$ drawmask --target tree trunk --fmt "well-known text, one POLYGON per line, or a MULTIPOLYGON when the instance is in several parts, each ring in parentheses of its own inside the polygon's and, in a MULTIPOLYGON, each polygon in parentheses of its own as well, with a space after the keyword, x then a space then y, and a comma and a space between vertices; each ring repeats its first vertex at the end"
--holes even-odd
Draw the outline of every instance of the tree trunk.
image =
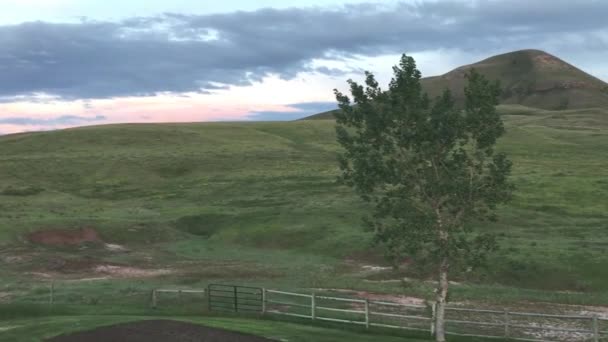
POLYGON ((435 337, 437 342, 445 342, 445 308, 447 300, 448 288, 449 251, 448 250, 449 233, 444 224, 439 206, 436 206, 435 211, 437 216, 438 236, 438 240, 440 248, 441 257, 439 267, 439 279, 436 294, 436 305, 435 328, 435 337))
POLYGON ((447 299, 448 287, 448 269, 449 265, 447 256, 443 256, 439 269, 439 281, 437 290, 436 305, 435 328, 436 335, 435 336, 437 342, 445 342, 445 308, 447 299))

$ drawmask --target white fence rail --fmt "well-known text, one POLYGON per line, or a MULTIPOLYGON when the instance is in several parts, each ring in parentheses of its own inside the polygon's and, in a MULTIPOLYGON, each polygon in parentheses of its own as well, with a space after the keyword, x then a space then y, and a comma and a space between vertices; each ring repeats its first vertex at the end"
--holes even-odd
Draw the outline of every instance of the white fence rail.
MULTIPOLYGON (((595 342, 608 341, 608 318, 593 316, 547 314, 464 308, 448 307, 446 311, 447 333, 453 335, 496 338, 505 338, 524 341, 591 341, 595 342)), ((434 306, 405 304, 383 301, 325 296, 264 289, 264 313, 290 316, 323 321, 337 322, 364 326, 424 331, 434 334, 434 306)))

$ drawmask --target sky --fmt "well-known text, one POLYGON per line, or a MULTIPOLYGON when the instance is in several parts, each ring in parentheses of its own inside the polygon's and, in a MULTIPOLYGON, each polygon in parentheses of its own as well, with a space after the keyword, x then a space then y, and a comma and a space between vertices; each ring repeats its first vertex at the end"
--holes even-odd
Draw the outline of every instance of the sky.
POLYGON ((289 0, 233 0, 211 1, 187 0, 0 0, 0 134, 56 129, 85 125, 134 122, 191 122, 214 121, 291 120, 337 107, 333 88, 345 91, 348 79, 362 81, 365 69, 375 74, 381 85, 386 85, 391 77, 392 69, 403 52, 414 57, 423 76, 439 75, 461 65, 472 63, 496 54, 523 49, 541 49, 569 62, 603 80, 608 81, 608 0, 406 0, 289 0))

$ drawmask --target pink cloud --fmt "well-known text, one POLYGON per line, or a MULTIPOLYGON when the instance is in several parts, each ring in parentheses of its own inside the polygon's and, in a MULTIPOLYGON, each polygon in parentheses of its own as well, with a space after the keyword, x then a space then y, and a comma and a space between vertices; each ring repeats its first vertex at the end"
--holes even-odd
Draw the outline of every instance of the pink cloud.
POLYGON ((46 126, 38 125, 22 125, 4 124, 0 124, 0 134, 9 134, 25 132, 36 131, 42 131, 51 129, 55 129, 68 128, 66 127, 55 127, 51 128, 46 126))
POLYGON ((24 102, 4 103, 0 104, 0 134, 6 134, 19 132, 58 129, 84 125, 117 123, 158 122, 193 122, 216 121, 246 121, 248 112, 265 110, 288 111, 293 109, 284 105, 270 105, 234 103, 217 103, 202 95, 190 97, 162 96, 139 98, 122 98, 106 100, 76 101, 67 102, 55 101, 42 103, 30 102, 24 102), (53 120, 58 119, 65 115, 81 117, 83 122, 71 124, 53 124, 53 120), (13 122, 7 123, 1 121, 40 121, 39 124, 26 123, 17 124, 13 122), (102 115, 103 119, 94 119, 102 115))
POLYGON ((296 109, 285 104, 333 100, 333 95, 330 90, 334 85, 325 76, 309 75, 296 80, 286 81, 274 76, 268 77, 264 81, 251 86, 241 87, 232 87, 226 90, 219 90, 212 94, 204 94, 162 95, 146 97, 127 97, 110 99, 63 101, 51 96, 40 94, 35 102, 21 99, 8 103, 0 103, 0 134, 12 133, 26 131, 57 129, 83 125, 116 123, 161 122, 251 121, 251 113, 268 111, 279 112, 290 112, 296 109), (65 115, 85 118, 81 124, 55 125, 48 123, 65 115), (45 124, 33 125, 8 123, 1 120, 10 118, 38 119, 41 123, 45 120, 50 121, 45 124), (99 116, 103 116, 104 120, 86 121, 99 116))

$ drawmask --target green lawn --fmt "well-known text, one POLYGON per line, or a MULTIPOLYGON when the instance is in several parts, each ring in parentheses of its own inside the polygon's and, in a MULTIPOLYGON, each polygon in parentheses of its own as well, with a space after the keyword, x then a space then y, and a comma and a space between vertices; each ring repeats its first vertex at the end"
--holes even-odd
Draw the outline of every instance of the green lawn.
MULTIPOLYGON (((216 328, 220 328, 262 336, 280 341, 301 342, 338 342, 343 341, 354 342, 375 340, 384 342, 411 341, 425 341, 421 339, 375 334, 369 334, 314 326, 310 326, 293 323, 261 320, 230 318, 208 318, 178 318, 178 320, 190 322, 216 328)), ((101 326, 113 325, 118 323, 148 319, 167 319, 162 317, 114 316, 62 316, 23 320, 0 321, 0 341, 35 342, 65 333, 88 330, 101 326)))
MULTIPOLYGON (((335 184, 337 171, 334 123, 328 120, 294 122, 112 125, 0 137, 0 299, 15 301, 42 301, 48 298, 47 280, 57 279, 56 301, 69 304, 130 303, 139 308, 148 304, 150 288, 161 286, 202 287, 217 281, 288 289, 341 288, 388 292, 426 297, 432 296, 432 285, 424 280, 435 273, 414 274, 409 271, 365 272, 360 266, 384 264, 381 253, 371 247, 371 235, 360 227, 365 206, 349 189, 335 184), (123 245, 130 252, 114 252, 92 245, 71 248, 35 246, 24 239, 28 232, 51 228, 73 228, 85 225, 96 227, 105 242, 123 245), (71 281, 75 279, 103 277, 81 264, 95 265, 110 263, 148 270, 163 269, 173 273, 149 278, 113 278, 90 281, 71 281), (417 279, 405 283, 383 281, 406 277, 417 279)), ((472 274, 456 274, 451 299, 492 302, 543 301, 567 303, 608 304, 608 111, 601 109, 553 112, 513 106, 501 107, 509 132, 499 145, 514 161, 514 180, 517 186, 514 202, 500 209, 500 221, 492 226, 478 225, 476 229, 492 230, 500 236, 501 250, 493 256, 489 267, 472 274)))

